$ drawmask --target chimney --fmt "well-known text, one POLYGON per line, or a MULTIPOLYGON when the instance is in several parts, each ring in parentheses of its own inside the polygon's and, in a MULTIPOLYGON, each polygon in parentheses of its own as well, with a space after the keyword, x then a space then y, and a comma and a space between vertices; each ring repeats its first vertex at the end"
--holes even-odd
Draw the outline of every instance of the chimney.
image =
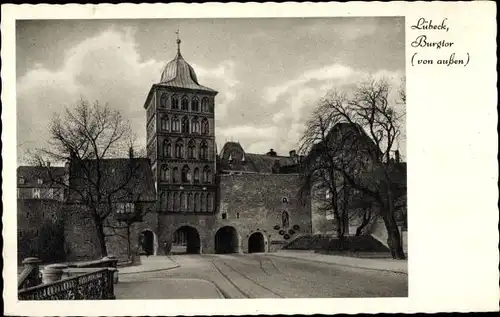
POLYGON ((400 155, 399 150, 396 150, 395 153, 395 157, 396 163, 400 163, 400 155))

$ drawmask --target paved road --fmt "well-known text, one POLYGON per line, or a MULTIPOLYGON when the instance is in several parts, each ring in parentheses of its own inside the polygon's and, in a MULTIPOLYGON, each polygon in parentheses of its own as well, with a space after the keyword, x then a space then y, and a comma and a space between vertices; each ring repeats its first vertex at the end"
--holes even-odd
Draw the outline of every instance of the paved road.
POLYGON ((383 271, 353 268, 329 264, 296 259, 274 257, 267 254, 249 254, 247 255, 181 255, 169 257, 180 265, 179 268, 163 271, 125 275, 120 277, 120 283, 116 285, 117 298, 142 298, 146 299, 179 298, 218 298, 222 296, 226 298, 292 298, 365 297, 406 297, 408 293, 407 274, 393 273, 383 271))

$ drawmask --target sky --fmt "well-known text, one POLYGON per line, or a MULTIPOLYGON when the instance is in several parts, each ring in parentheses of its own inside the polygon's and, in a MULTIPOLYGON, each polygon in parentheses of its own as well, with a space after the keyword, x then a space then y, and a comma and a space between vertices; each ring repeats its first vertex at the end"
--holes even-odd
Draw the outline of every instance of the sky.
MULTIPOLYGON (((332 89, 346 90, 365 78, 383 76, 393 82, 395 91, 405 73, 404 17, 360 18, 338 18, 175 19, 123 20, 18 20, 16 24, 16 64, 18 165, 27 162, 27 150, 44 146, 49 138, 48 128, 54 113, 62 113, 65 107, 71 108, 82 98, 91 102, 97 100, 118 109, 130 121, 139 146, 145 147, 146 135, 144 102, 151 86, 159 81, 163 67, 176 55, 176 29, 180 31, 182 55, 194 68, 200 83, 218 91, 215 108, 216 128, 216 140, 220 151, 225 141, 238 141, 248 153, 267 153, 271 148, 283 156, 297 147, 305 122, 319 99, 332 89)), ((400 152, 406 158, 406 142, 404 135, 399 141, 400 152)))

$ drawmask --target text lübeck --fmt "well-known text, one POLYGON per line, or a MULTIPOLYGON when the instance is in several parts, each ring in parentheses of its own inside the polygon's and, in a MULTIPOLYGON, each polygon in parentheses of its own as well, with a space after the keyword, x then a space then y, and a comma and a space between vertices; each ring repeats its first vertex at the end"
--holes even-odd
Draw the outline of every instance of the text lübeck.
POLYGON ((412 29, 425 30, 443 30, 448 31, 449 29, 447 25, 446 24, 447 19, 446 18, 442 20, 441 24, 437 25, 438 24, 433 24, 432 20, 427 20, 424 18, 419 18, 416 25, 412 25, 411 27, 412 29))
POLYGON ((430 47, 438 49, 451 47, 454 43, 455 42, 450 42, 445 40, 435 41, 430 41, 428 40, 426 35, 419 35, 411 44, 411 46, 415 48, 418 47, 430 47))

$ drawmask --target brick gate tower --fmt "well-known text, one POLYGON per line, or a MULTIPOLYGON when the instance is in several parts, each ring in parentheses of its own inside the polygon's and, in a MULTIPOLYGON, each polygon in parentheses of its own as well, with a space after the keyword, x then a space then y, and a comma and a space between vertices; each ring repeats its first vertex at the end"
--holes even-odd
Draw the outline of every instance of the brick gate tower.
POLYGON ((204 86, 200 85, 194 70, 182 57, 180 47, 181 41, 177 34, 177 53, 174 59, 168 63, 163 70, 160 82, 152 85, 144 106, 147 113, 147 155, 151 162, 157 193, 157 207, 159 224, 158 233, 168 240, 172 234, 171 230, 175 230, 175 223, 188 223, 194 219, 205 216, 214 216, 216 187, 215 180, 215 167, 216 159, 215 138, 214 103, 217 91, 204 86), (160 228, 163 222, 167 227, 160 228))

